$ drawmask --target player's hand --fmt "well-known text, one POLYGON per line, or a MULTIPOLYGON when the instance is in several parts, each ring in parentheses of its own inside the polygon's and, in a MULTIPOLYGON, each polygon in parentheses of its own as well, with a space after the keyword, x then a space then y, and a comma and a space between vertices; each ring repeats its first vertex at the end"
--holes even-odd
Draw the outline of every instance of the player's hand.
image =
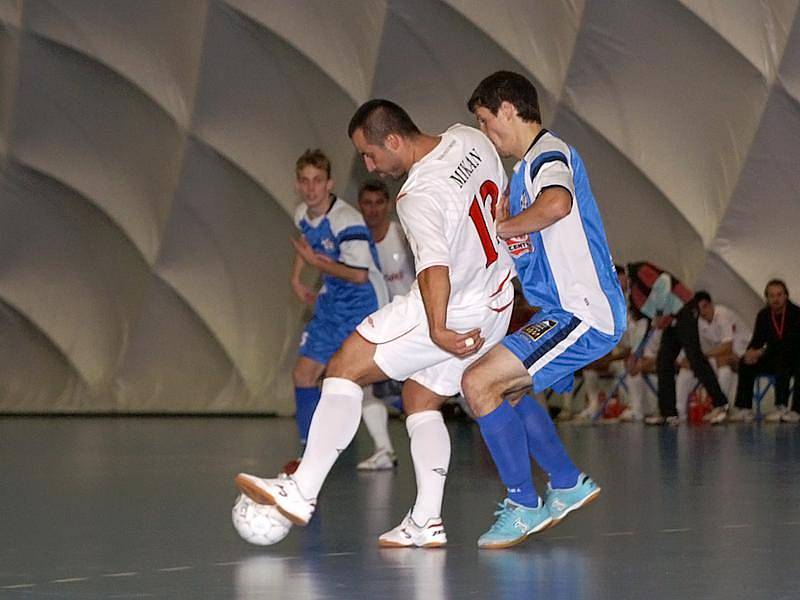
POLYGON ((298 298, 302 302, 309 305, 314 305, 316 298, 316 294, 309 288, 300 281, 291 281, 292 287, 294 293, 298 298))
POLYGON ((656 329, 662 330, 670 326, 673 320, 673 315, 663 315, 654 319, 654 324, 656 329))
POLYGON ((744 355, 743 360, 746 364, 751 365, 756 364, 763 354, 763 350, 759 349, 747 349, 744 355))
POLYGON ((495 219, 497 235, 503 240, 513 237, 509 235, 504 235, 502 229, 503 229, 502 224, 509 220, 510 216, 510 206, 508 188, 506 190, 498 201, 495 210, 495 219))
POLYGON ((444 350, 458 357, 463 358, 478 352, 485 342, 485 340, 481 335, 480 329, 474 329, 464 333, 459 333, 449 329, 444 329, 436 331, 431 331, 431 340, 438 346, 444 350))

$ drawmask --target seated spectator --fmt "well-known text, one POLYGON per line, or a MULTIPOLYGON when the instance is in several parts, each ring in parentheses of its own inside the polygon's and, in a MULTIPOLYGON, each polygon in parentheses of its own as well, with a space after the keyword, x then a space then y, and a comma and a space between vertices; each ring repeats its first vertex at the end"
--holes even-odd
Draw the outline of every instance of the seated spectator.
POLYGON ((757 314, 753 335, 739 365, 739 376, 735 404, 727 418, 732 421, 749 421, 753 419, 752 406, 754 380, 761 375, 772 375, 775 379, 775 410, 765 416, 765 421, 797 423, 800 419, 800 327, 800 307, 789 300, 788 288, 782 280, 774 279, 767 283, 765 290, 767 305, 757 314), (788 406, 790 382, 794 378, 794 388, 792 410, 788 406))
POLYGON ((662 332, 658 330, 652 330, 648 332, 649 323, 647 319, 642 318, 635 321, 631 329, 631 345, 633 349, 626 362, 626 376, 625 381, 626 395, 628 406, 619 417, 621 422, 640 422, 654 415, 654 402, 649 398, 652 394, 650 388, 645 382, 645 376, 656 373, 656 360, 662 332))
MULTIPOLYGON (((732 310, 725 306, 715 304, 707 291, 699 291, 693 296, 699 311, 698 328, 701 349, 715 373, 720 386, 727 396, 735 394, 736 374, 739 362, 746 349, 751 334, 741 318, 732 310)), ((679 373, 677 379, 677 411, 680 419, 685 422, 687 414, 687 401, 690 393, 699 384, 685 356, 678 358, 679 373)))

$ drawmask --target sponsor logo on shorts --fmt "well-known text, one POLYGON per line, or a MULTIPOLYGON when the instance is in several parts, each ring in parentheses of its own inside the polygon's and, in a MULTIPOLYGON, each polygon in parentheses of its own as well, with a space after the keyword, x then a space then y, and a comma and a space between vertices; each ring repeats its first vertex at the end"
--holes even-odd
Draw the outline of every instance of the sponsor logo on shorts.
POLYGON ((538 341, 545 334, 556 327, 558 323, 554 320, 548 319, 546 320, 530 324, 520 329, 520 332, 526 335, 534 341, 538 341))

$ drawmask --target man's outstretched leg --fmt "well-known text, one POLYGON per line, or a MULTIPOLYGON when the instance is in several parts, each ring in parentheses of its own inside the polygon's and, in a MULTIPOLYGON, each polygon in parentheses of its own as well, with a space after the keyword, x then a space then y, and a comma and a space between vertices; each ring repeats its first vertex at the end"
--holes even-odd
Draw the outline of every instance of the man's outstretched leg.
POLYGON ((451 449, 449 435, 439 409, 447 397, 438 395, 415 381, 407 380, 403 387, 404 410, 408 414, 406 425, 410 440, 410 449, 417 485, 417 495, 414 505, 398 526, 379 537, 379 544, 384 547, 406 547, 413 546, 430 548, 444 546, 447 541, 441 515, 444 487, 449 466, 451 449))
POLYGON ((530 455, 549 476, 548 488, 545 502, 549 513, 553 521, 551 526, 558 523, 571 512, 591 502, 599 496, 601 489, 591 478, 580 472, 568 455, 558 435, 555 427, 546 409, 532 397, 526 394, 520 400, 515 409, 525 425, 530 455))
POLYGON ((329 362, 328 370, 329 376, 323 380, 321 395, 312 420, 306 448, 299 466, 293 476, 275 479, 265 479, 242 473, 234 479, 238 488, 254 501, 263 504, 276 505, 287 518, 297 525, 306 525, 313 514, 316 504, 316 498, 330 470, 341 452, 350 444, 356 433, 361 417, 361 408, 363 396, 362 386, 387 378, 375 364, 373 360, 375 346, 354 332, 329 362))
POLYGON ((493 458, 508 494, 496 513, 497 519, 490 529, 478 539, 479 547, 490 549, 507 548, 522 542, 530 535, 549 527, 552 521, 547 509, 533 486, 525 425, 520 416, 503 397, 530 386, 530 376, 522 363, 509 351, 501 346, 496 346, 466 371, 462 380, 462 389, 467 400, 476 417, 486 444, 493 458))

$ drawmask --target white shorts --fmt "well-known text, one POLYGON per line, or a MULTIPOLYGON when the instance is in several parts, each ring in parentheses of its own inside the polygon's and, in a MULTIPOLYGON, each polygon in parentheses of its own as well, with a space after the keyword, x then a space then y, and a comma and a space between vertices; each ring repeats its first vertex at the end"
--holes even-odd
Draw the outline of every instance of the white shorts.
MULTIPOLYGON (((435 345, 430 338, 426 315, 421 297, 412 291, 409 295, 396 297, 389 303, 362 321, 357 328, 357 332, 368 341, 377 345, 373 359, 380 369, 390 378, 401 381, 412 379, 440 396, 451 396, 460 392, 461 379, 465 369, 503 339, 507 331, 511 315, 511 306, 499 311, 488 307, 477 307, 468 311, 460 311, 456 314, 448 312, 447 323, 448 328, 458 332, 465 332, 478 327, 486 341, 479 352, 464 358, 458 358, 435 345)), ((513 288, 509 287, 510 294, 499 306, 513 303, 513 288)))

